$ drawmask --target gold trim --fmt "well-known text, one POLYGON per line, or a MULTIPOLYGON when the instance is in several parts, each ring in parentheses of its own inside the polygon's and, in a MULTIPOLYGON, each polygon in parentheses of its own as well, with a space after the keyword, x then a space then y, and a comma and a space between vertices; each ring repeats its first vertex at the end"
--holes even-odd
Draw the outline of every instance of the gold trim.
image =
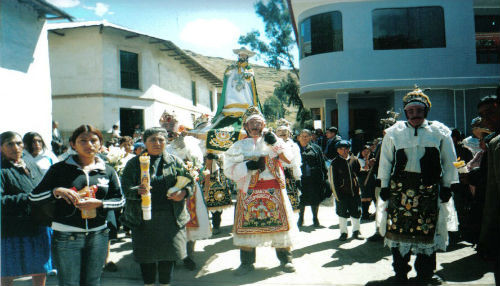
POLYGON ((242 108, 246 110, 250 105, 248 104, 238 103, 235 103, 231 104, 224 106, 224 109, 235 108, 242 108))
POLYGON ((225 116, 239 117, 243 116, 244 112, 224 112, 223 110, 222 114, 225 116))

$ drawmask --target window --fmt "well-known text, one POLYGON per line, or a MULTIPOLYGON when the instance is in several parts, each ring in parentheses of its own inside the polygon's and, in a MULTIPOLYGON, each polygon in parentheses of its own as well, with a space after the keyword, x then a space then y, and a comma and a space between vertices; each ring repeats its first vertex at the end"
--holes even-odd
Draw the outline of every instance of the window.
POLYGON ((303 21, 300 26, 300 41, 301 59, 312 55, 338 51, 343 51, 342 18, 342 14, 338 11, 334 11, 332 12, 324 13, 313 16, 303 21))
POLYGON ((131 89, 139 89, 139 83, 138 60, 138 55, 139 54, 120 50, 120 67, 121 87, 131 89))
POLYGON ((500 15, 477 15, 476 13, 475 18, 476 46, 476 56, 478 64, 500 64, 500 59, 499 57, 500 53, 500 15))
POLYGON ((193 106, 196 106, 197 105, 197 101, 196 86, 196 82, 194 81, 191 82, 192 94, 192 100, 193 106))
POLYGON ((213 91, 209 91, 210 109, 212 111, 214 111, 213 96, 213 91))
POLYGON ((321 120, 321 109, 319 108, 311 108, 310 110, 312 115, 312 119, 315 120, 321 120))
POLYGON ((444 17, 444 13, 442 7, 434 7, 391 8, 384 9, 376 9, 372 11, 373 39, 373 44, 374 50, 410 49, 427 48, 437 48, 446 47, 444 17))

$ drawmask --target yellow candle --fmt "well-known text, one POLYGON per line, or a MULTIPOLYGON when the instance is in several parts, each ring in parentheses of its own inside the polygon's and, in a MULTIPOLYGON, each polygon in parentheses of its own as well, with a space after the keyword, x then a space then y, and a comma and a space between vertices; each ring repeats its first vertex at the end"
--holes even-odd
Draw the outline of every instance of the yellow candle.
MULTIPOLYGON (((150 162, 150 158, 147 153, 145 153, 139 157, 140 165, 140 178, 141 184, 148 185, 149 187, 150 183, 150 176, 149 172, 150 162)), ((147 194, 141 195, 141 203, 143 214, 143 219, 146 220, 151 220, 151 195, 149 190, 147 194)))

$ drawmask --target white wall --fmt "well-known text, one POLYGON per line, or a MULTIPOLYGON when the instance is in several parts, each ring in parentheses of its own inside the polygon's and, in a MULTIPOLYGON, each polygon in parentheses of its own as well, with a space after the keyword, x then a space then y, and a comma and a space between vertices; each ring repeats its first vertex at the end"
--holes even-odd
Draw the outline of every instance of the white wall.
POLYGON ((73 97, 66 96, 63 98, 54 97, 53 100, 54 117, 59 123, 59 129, 66 133, 71 132, 79 126, 83 124, 90 124, 104 132, 105 125, 103 124, 105 115, 104 108, 103 96, 71 96, 73 97))
POLYGON ((52 107, 47 35, 47 31, 45 27, 45 19, 41 18, 29 5, 22 4, 15 0, 1 0, 0 5, 0 100, 0 133, 9 130, 18 132, 22 136, 29 131, 35 131, 41 134, 46 144, 50 149, 51 135, 52 107))
POLYGON ((332 11, 341 11, 343 26, 343 51, 315 55, 304 58, 300 60, 301 86, 301 94, 334 89, 365 89, 381 87, 411 87, 415 83, 428 87, 436 86, 473 85, 490 84, 499 80, 500 66, 494 64, 480 65, 476 64, 473 0, 427 0, 411 1, 389 0, 387 1, 358 1, 325 5, 308 10, 299 15, 298 27, 302 20, 317 14, 332 11), (411 7, 417 6, 442 6, 444 11, 446 42, 446 48, 387 50, 373 50, 372 25, 372 10, 378 8, 411 7))
MULTIPOLYGON (((103 87, 103 66, 102 43, 102 36, 98 31, 98 27, 85 28, 73 29, 67 32, 63 30, 64 36, 60 36, 49 31, 49 52, 52 81, 52 89, 53 95, 84 94, 102 93, 103 87)), ((62 121, 62 118, 56 118, 56 120, 62 121)))
MULTIPOLYGON (((193 73, 178 61, 168 56, 168 52, 160 51, 158 44, 150 44, 151 39, 143 36, 128 39, 124 37, 130 33, 104 26, 103 33, 99 33, 99 26, 91 27, 67 29, 62 30, 65 36, 59 36, 51 33, 49 36, 52 68, 56 70, 53 80, 54 96, 64 95, 65 99, 58 99, 53 108, 58 110, 56 119, 60 121, 61 129, 67 129, 62 121, 68 121, 68 127, 75 124, 74 119, 65 119, 69 116, 67 110, 74 106, 72 100, 65 95, 89 95, 89 101, 102 105, 93 112, 102 112, 91 119, 97 127, 104 131, 110 130, 113 124, 119 124, 119 108, 131 108, 144 109, 144 123, 146 128, 158 125, 158 121, 164 110, 175 111, 178 117, 182 117, 182 124, 192 127, 191 114, 199 115, 203 113, 213 114, 209 106, 209 99, 199 97, 208 97, 209 90, 213 90, 214 103, 216 99, 216 89, 205 79, 193 73), (139 53, 139 90, 121 88, 120 79, 120 50, 139 53), (193 107, 191 96, 191 80, 196 81, 198 98, 198 105, 193 107), (94 101, 102 96, 106 97, 98 103, 94 101)), ((84 99, 76 97, 74 103, 78 104, 84 99)), ((85 117, 80 119, 89 122, 85 117)))

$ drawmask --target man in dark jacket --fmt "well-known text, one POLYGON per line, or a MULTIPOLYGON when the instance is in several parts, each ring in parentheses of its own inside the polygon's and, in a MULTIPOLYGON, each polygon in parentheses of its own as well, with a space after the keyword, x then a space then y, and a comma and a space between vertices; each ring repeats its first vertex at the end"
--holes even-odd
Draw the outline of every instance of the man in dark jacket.
POLYGON ((352 237, 356 239, 363 239, 360 235, 360 230, 361 204, 360 191, 357 176, 360 170, 360 166, 359 162, 355 156, 349 154, 351 144, 345 140, 341 140, 335 145, 338 155, 333 161, 331 165, 336 196, 336 212, 339 217, 339 225, 341 233, 339 240, 344 241, 347 239, 347 221, 350 216, 353 227, 353 232, 352 237))
POLYGON ((337 128, 333 126, 329 128, 328 128, 325 133, 327 140, 326 146, 324 147, 323 152, 325 156, 328 160, 333 160, 338 154, 335 146, 341 139, 341 137, 337 135, 337 128))
POLYGON ((497 96, 489 96, 482 99, 478 106, 478 112, 482 119, 484 119, 487 127, 495 132, 489 136, 493 137, 489 142, 487 151, 488 157, 488 166, 487 183, 484 208, 481 231, 479 242, 480 249, 485 253, 492 255, 495 261, 495 266, 494 270, 496 282, 498 286, 500 267, 500 253, 498 240, 500 228, 500 218, 499 214, 500 200, 500 113, 500 102, 497 91, 497 96))

